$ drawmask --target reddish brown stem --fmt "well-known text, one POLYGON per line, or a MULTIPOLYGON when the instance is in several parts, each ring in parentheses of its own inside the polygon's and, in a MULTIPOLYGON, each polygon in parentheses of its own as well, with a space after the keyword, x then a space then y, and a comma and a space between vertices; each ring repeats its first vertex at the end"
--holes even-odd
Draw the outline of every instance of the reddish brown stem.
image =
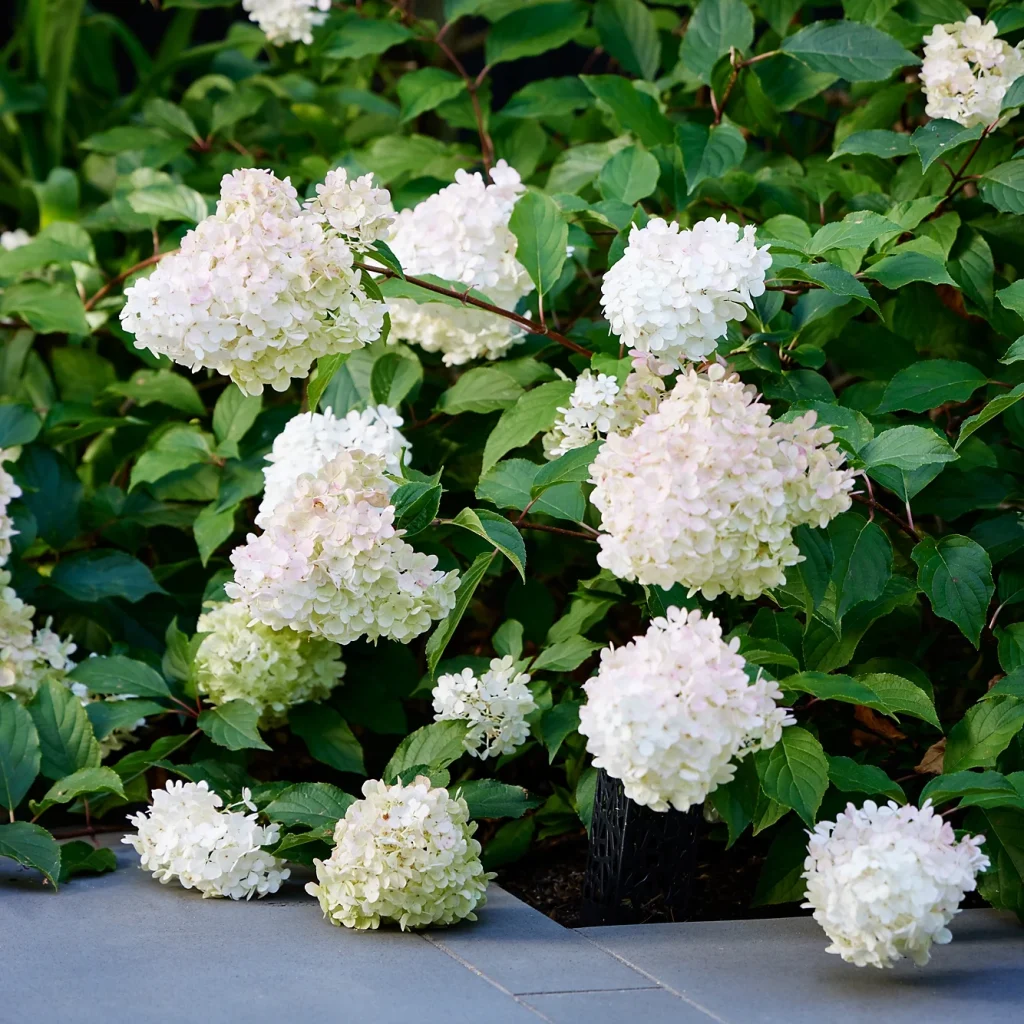
POLYGON ((170 250, 163 253, 157 253, 135 264, 113 278, 95 292, 85 303, 84 307, 86 311, 92 310, 97 303, 115 288, 133 274, 145 268, 158 262, 166 256, 170 255, 179 250, 170 250))
MULTIPOLYGON (((465 292, 460 292, 405 274, 404 280, 427 291, 453 298, 465 304, 485 310, 512 321, 529 333, 547 337, 572 351, 589 358, 593 353, 570 339, 544 326, 520 315, 487 302, 475 298, 465 292)), ((398 273, 384 266, 373 266, 360 262, 355 262, 353 267, 390 278, 400 278, 398 273)))

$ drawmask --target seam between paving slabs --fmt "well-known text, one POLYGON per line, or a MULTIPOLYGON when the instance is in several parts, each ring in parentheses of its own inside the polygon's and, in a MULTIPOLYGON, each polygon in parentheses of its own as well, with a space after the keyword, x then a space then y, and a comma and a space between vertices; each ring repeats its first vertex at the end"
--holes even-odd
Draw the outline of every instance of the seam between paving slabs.
POLYGON ((420 936, 427 942, 457 962, 463 967, 481 978, 529 1012, 549 1024, 553 1024, 550 1019, 534 1007, 522 1001, 518 996, 490 977, 464 958, 449 948, 445 944, 434 939, 429 935, 425 934, 420 936))
POLYGON ((720 1024, 730 1024, 730 1022, 702 1004, 697 1002, 649 972, 638 966, 619 954, 602 946, 588 935, 576 930, 577 934, 603 952, 613 957, 654 983, 654 987, 659 987, 664 989, 707 1016, 720 1024))
POLYGON ((607 988, 595 989, 591 988, 560 990, 544 990, 532 992, 521 992, 515 994, 518 996, 524 997, 533 996, 603 994, 627 993, 664 990, 675 996, 675 993, 660 984, 647 986, 624 988, 607 988))

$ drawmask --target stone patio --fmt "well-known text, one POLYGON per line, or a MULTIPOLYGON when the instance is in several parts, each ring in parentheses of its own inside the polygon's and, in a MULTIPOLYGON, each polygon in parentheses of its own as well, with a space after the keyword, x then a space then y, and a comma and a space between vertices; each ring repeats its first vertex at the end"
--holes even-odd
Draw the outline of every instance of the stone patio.
POLYGON ((967 911, 954 920, 954 944, 936 949, 931 965, 920 970, 908 962, 889 972, 855 968, 824 952, 825 937, 809 918, 636 926, 567 930, 496 887, 477 924, 422 935, 385 931, 358 934, 329 926, 298 883, 269 898, 249 904, 200 899, 195 893, 160 885, 135 867, 134 851, 118 849, 122 870, 106 876, 76 878, 57 895, 42 889, 36 876, 0 860, 0 956, 4 1021, 13 1024, 129 1024, 280 1024, 293 1019, 381 1024, 513 1024, 547 1021, 557 1024, 617 1024, 635 1019, 648 1024, 779 1022, 922 1024, 961 1017, 973 1024, 1005 1024, 1019 1018, 1024 1006, 1024 931, 1013 916, 990 911, 967 911))

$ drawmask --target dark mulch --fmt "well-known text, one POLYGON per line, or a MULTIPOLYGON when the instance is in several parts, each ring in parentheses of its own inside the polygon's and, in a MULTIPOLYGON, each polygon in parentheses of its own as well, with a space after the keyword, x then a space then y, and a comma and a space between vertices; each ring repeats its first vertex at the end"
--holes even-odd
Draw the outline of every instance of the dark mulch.
MULTIPOLYGON (((687 919, 695 921, 783 917, 807 914, 796 902, 752 908, 753 895, 763 861, 763 851, 755 853, 752 843, 741 840, 730 850, 725 850, 722 842, 704 835, 700 839, 687 919)), ((497 882, 508 891, 566 927, 579 927, 587 853, 586 836, 582 835, 569 839, 562 837, 548 844, 540 843, 527 857, 516 863, 499 869, 497 882)), ((667 921, 669 917, 653 906, 643 918, 643 923, 667 921)))

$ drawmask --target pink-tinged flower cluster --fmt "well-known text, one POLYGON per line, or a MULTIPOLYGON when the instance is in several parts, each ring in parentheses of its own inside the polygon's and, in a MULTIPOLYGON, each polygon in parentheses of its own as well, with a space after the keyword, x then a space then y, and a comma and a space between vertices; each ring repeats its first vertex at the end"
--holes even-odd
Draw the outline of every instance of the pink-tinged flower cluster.
POLYGON ((217 211, 185 236, 180 251, 163 258, 153 273, 127 289, 121 320, 124 329, 135 335, 137 347, 164 355, 190 368, 209 367, 232 378, 245 394, 260 395, 266 385, 282 392, 295 377, 306 377, 313 362, 321 356, 349 352, 379 338, 387 306, 367 295, 353 266, 353 251, 343 235, 329 224, 326 212, 314 204, 303 210, 288 179, 280 181, 270 171, 245 169, 224 176, 217 211))
POLYGON ((788 422, 773 422, 767 406, 755 400, 755 392, 715 364, 704 374, 684 373, 658 409, 628 435, 610 434, 592 465, 593 503, 603 518, 598 563, 621 578, 665 587, 682 584, 712 599, 722 592, 751 600, 785 582, 784 568, 803 560, 791 534, 797 525, 823 526, 850 507, 853 477, 828 427, 815 427, 813 411, 788 422))
POLYGON ((300 475, 290 497, 260 519, 265 532, 258 536, 250 534, 246 544, 233 551, 234 580, 224 587, 229 598, 244 601, 255 619, 275 629, 287 628, 345 644, 362 637, 372 640, 383 637, 405 642, 426 631, 434 620, 443 618, 454 605, 459 574, 437 570, 437 557, 415 551, 394 527, 395 508, 389 503, 391 491, 383 458, 356 450, 342 452, 315 473, 300 475))
POLYGON ((776 705, 782 695, 777 684, 762 677, 750 683, 737 639, 725 643, 718 619, 672 607, 663 618, 653 619, 646 633, 623 646, 602 651, 599 672, 584 685, 588 701, 580 710, 580 733, 585 736, 594 764, 622 782, 627 798, 661 812, 672 807, 683 812, 734 777, 736 760, 756 751, 776 745, 785 726, 793 722, 785 709, 776 705))

